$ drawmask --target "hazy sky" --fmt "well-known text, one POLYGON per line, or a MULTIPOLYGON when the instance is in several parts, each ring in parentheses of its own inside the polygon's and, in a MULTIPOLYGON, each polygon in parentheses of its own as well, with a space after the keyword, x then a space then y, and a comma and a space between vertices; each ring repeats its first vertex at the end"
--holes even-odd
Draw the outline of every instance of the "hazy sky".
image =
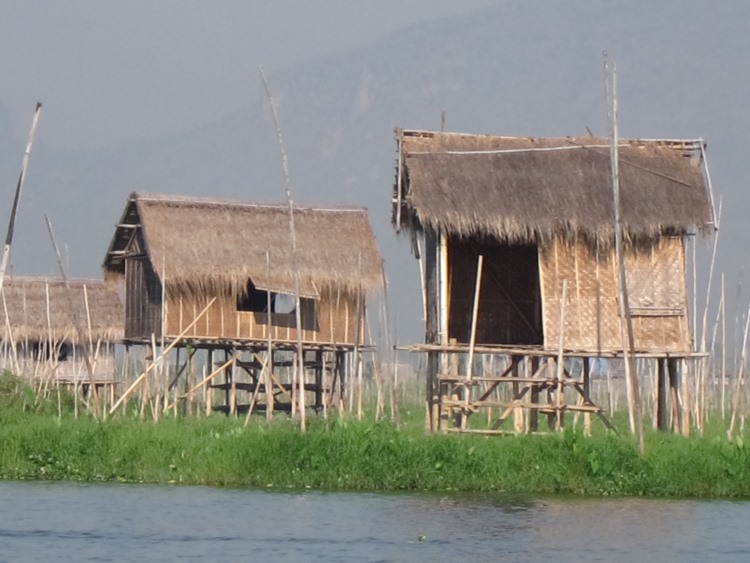
POLYGON ((0 100, 7 106, 16 133, 25 138, 36 100, 45 103, 38 135, 47 143, 66 148, 92 148, 123 140, 183 132, 246 105, 258 91, 258 64, 263 64, 270 75, 284 66, 354 49, 420 20, 469 12, 504 0, 225 0, 220 2, 201 0, 119 1, 73 0, 0 0, 0 100))

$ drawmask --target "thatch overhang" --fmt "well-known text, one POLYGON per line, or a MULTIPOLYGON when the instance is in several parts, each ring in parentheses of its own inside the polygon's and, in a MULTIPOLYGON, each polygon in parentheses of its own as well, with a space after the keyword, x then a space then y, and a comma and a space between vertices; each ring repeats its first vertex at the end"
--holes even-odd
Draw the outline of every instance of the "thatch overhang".
MULTIPOLYGON (((413 230, 427 228, 459 236, 492 236, 504 241, 531 243, 558 237, 584 240, 606 246, 613 242, 614 218, 609 144, 607 140, 592 137, 528 138, 396 130, 399 147, 399 167, 394 195, 393 223, 413 230)), ((630 241, 648 240, 666 233, 677 234, 714 231, 713 205, 703 168, 703 142, 686 140, 624 140, 619 143, 619 162, 622 224, 625 237, 630 241)))
MULTIPOLYGON (((132 242, 139 232, 145 247, 143 251, 150 261, 157 276, 164 281, 168 295, 242 295, 250 279, 258 289, 294 294, 294 285, 288 205, 256 204, 215 199, 132 193, 103 263, 107 277, 124 275, 125 258, 132 253, 132 242)), ((382 285, 382 260, 365 208, 321 208, 294 206, 294 220, 301 296, 316 298, 326 290, 350 292, 374 290, 382 285)))
POLYGON ((43 341, 79 343, 76 316, 86 338, 96 345, 97 341, 113 342, 123 337, 124 327, 124 309, 116 289, 105 285, 102 280, 84 279, 68 279, 69 291, 62 278, 15 276, 7 276, 3 281, 2 302, 0 309, 0 338, 18 344, 28 341, 43 341))

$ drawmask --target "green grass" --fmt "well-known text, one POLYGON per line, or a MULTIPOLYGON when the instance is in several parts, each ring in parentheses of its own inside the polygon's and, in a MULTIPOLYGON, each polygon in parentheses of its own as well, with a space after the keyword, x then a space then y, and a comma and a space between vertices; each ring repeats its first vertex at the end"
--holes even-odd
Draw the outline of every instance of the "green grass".
POLYGON ((721 433, 720 424, 710 437, 685 437, 649 432, 646 437, 646 456, 640 457, 634 439, 600 432, 589 438, 571 429, 559 434, 509 437, 489 437, 470 435, 425 435, 421 407, 402 408, 403 427, 397 428, 388 422, 324 421, 313 416, 304 435, 291 420, 253 419, 250 427, 242 428, 242 420, 219 415, 206 418, 165 418, 156 423, 124 415, 102 422, 86 417, 73 418, 67 398, 40 401, 7 378, 0 378, 0 478, 197 484, 273 488, 375 491, 499 491, 529 494, 561 494, 678 497, 750 498, 750 451, 740 438, 729 444, 721 433))

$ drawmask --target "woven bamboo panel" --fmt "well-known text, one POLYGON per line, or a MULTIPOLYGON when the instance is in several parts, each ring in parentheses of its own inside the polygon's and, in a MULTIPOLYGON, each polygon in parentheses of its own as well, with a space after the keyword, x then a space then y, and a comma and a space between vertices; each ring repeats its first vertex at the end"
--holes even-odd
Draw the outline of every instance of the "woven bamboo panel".
MULTIPOLYGON (((540 273, 543 290, 543 310, 545 347, 551 349, 559 347, 562 287, 563 280, 567 280, 567 297, 565 308, 564 347, 592 352, 623 349, 622 326, 619 312, 616 269, 612 253, 598 253, 583 245, 574 245, 555 240, 540 250, 540 273)), ((681 240, 671 238, 654 247, 629 253, 626 257, 626 275, 630 292, 629 301, 634 312, 633 321, 636 349, 645 352, 684 352, 690 350, 690 338, 687 320, 683 246, 681 240)))
MULTIPOLYGON (((288 322, 281 322, 278 316, 271 325, 267 324, 265 314, 242 311, 237 311, 235 299, 228 297, 217 300, 186 336, 192 338, 239 340, 265 340, 270 335, 274 341, 295 342, 297 337, 294 327, 294 315, 290 315, 288 322)), ((301 336, 305 342, 353 345, 359 335, 360 345, 364 337, 365 316, 364 303, 360 312, 361 327, 358 336, 356 328, 357 310, 355 297, 348 293, 337 295, 323 292, 320 300, 316 301, 314 310, 310 312, 311 317, 306 321, 303 307, 303 330, 301 336)), ((208 303, 209 299, 191 300, 179 298, 168 300, 165 312, 167 336, 176 336, 184 330, 208 303)))

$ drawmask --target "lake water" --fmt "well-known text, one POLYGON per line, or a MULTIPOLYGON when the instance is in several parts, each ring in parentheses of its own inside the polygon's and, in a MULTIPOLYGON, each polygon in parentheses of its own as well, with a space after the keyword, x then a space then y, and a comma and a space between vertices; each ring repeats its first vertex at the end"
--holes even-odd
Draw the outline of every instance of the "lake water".
POLYGON ((511 561, 712 561, 750 561, 750 503, 629 499, 523 498, 500 496, 294 492, 286 493, 202 487, 20 482, 0 482, 0 561, 172 561, 176 560, 243 561, 511 561))

